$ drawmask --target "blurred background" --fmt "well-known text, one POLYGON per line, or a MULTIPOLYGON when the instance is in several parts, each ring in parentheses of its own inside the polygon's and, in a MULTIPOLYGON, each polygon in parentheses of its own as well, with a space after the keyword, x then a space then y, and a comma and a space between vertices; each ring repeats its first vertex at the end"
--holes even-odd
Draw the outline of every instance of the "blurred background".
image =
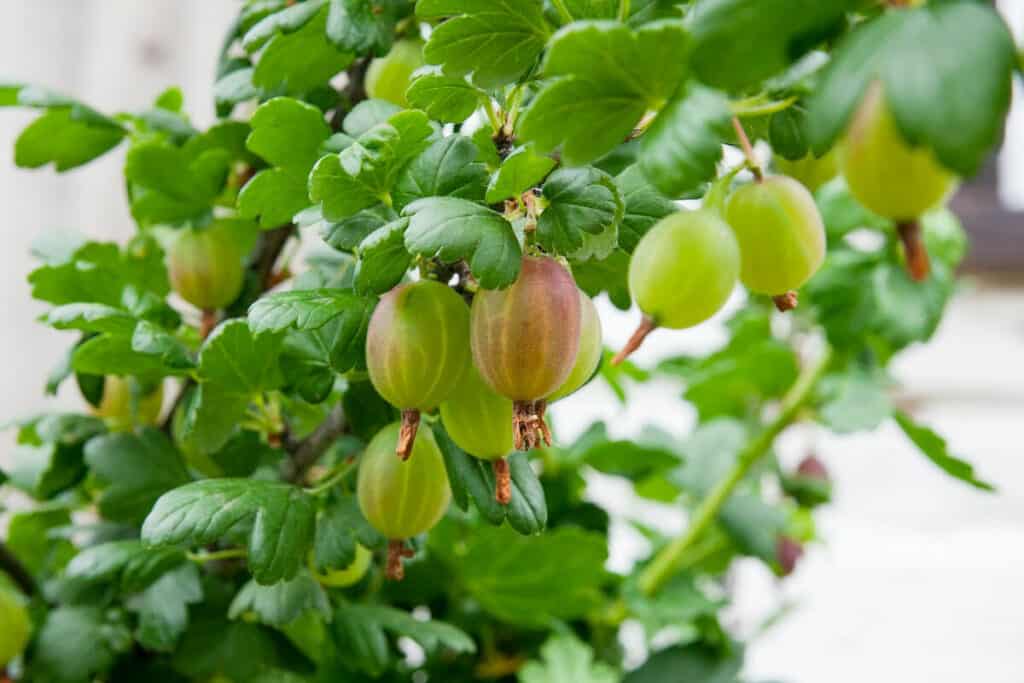
MULTIPOLYGON (((1024 388, 1024 114, 1019 88, 1004 147, 981 176, 963 187, 953 203, 974 240, 961 291, 931 344, 906 352, 893 371, 900 383, 898 401, 949 439, 952 451, 976 464, 982 478, 997 483, 999 492, 990 496, 958 484, 921 457, 893 427, 848 438, 791 429, 781 444, 780 459, 795 464, 812 444, 837 481, 835 501, 817 515, 824 543, 813 546, 793 576, 780 583, 754 562, 737 570, 733 626, 748 635, 781 609, 787 616, 755 639, 746 668, 750 678, 798 683, 861 683, 865 680, 1020 683, 1024 664, 1024 388)), ((201 128, 214 120, 210 91, 220 38, 237 10, 234 0, 0 0, 0 79, 41 84, 76 97, 105 112, 145 108, 166 86, 181 85, 192 120, 201 128)), ((43 230, 76 229, 97 239, 124 240, 134 231, 121 184, 122 150, 60 177, 50 169, 30 173, 13 167, 13 141, 34 113, 0 109, 0 214, 5 244, 0 253, 0 285, 6 328, 0 338, 0 422, 46 409, 81 407, 72 382, 56 400, 41 396, 45 373, 59 359, 70 338, 34 322, 45 306, 31 301, 26 276, 35 265, 28 256, 31 241, 43 230)), ((623 436, 650 422, 681 436, 694 423, 673 382, 635 389, 627 409, 596 381, 554 415, 561 438, 572 439, 595 419, 615 420, 623 436)), ((716 321, 689 332, 655 334, 635 359, 643 365, 680 352, 712 349, 724 339, 716 321)), ((643 518, 670 532, 685 523, 674 510, 626 502, 614 479, 594 477, 588 495, 625 515, 643 518)), ((626 572, 644 545, 622 520, 613 528, 611 569, 626 572)), ((635 326, 635 316, 601 306, 607 343, 617 349, 635 326)), ((998 2, 1019 42, 1024 36, 1024 0, 998 2)), ((0 463, 13 445, 13 433, 0 433, 0 463)))

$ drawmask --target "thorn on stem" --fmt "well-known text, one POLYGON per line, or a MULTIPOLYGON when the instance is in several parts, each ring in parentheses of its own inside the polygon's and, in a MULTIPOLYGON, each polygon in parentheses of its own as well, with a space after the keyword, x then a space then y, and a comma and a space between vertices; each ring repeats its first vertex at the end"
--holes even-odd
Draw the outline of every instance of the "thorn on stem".
POLYGON ((412 453, 414 444, 420 421, 420 410, 403 410, 401 414, 401 424, 399 436, 396 448, 396 454, 400 459, 404 461, 408 460, 412 453))
POLYGON ((500 458, 491 462, 495 478, 495 498, 498 503, 504 505, 508 505, 511 501, 511 479, 509 465, 505 458, 500 458))
POLYGON ((617 366, 639 348, 647 336, 658 327, 654 320, 645 315, 637 328, 626 344, 612 360, 611 365, 617 366))
POLYGON ((783 312, 783 313, 797 308, 799 303, 797 291, 790 290, 784 294, 773 297, 773 301, 778 311, 783 312))
POLYGON ((930 265, 929 256, 923 238, 923 233, 920 222, 916 220, 900 222, 897 226, 898 233, 902 243, 909 274, 913 280, 920 282, 926 279, 930 272, 930 265))

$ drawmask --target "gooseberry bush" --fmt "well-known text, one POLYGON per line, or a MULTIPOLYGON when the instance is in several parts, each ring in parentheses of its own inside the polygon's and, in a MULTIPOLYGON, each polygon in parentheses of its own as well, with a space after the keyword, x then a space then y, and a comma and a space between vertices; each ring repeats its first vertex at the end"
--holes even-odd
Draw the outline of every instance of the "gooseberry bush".
POLYGON ((1017 53, 1005 24, 988 4, 968 1, 755 0, 249 0, 228 30, 212 90, 218 121, 204 131, 192 125, 178 89, 167 90, 144 112, 106 113, 33 84, 0 85, 0 104, 40 110, 14 144, 18 166, 70 171, 120 147, 126 196, 138 232, 124 245, 66 233, 38 240, 32 296, 51 306, 40 321, 70 334, 68 351, 50 370, 45 391, 81 394, 81 410, 14 418, 17 444, 0 479, 12 507, 0 554, 0 661, 8 680, 68 683, 99 681, 445 681, 738 683, 743 680, 744 630, 722 617, 731 604, 730 567, 750 557, 783 578, 816 537, 813 510, 830 499, 828 452, 779 458, 775 438, 793 427, 849 434, 893 421, 924 456, 957 480, 990 489, 938 434, 892 403, 890 364, 902 351, 931 337, 953 292, 966 234, 943 204, 958 180, 976 173, 1002 136, 1017 53), (670 433, 637 424, 574 424, 561 439, 549 419, 587 383, 602 384, 625 405, 651 380, 676 382, 695 419, 670 433), (612 516, 586 493, 595 472, 627 482, 636 496, 688 515, 682 533, 672 536, 651 520, 629 520, 649 549, 627 575, 607 570, 612 516), (731 300, 723 345, 708 355, 676 354, 651 365, 628 358, 649 334, 681 341, 731 300), (595 300, 638 312, 638 329, 624 348, 605 348, 629 332, 602 330, 595 300))

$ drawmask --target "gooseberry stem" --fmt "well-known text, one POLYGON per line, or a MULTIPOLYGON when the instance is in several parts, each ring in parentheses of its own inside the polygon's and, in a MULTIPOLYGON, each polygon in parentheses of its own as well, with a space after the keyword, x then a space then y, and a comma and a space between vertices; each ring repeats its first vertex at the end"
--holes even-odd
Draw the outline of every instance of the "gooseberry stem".
POLYGON ((217 311, 212 309, 204 309, 201 313, 199 332, 200 338, 205 340, 217 325, 218 319, 217 311))
POLYGON ((199 564, 203 564, 209 562, 226 560, 231 559, 241 559, 247 557, 247 551, 243 548, 231 548, 217 551, 194 553, 190 552, 186 553, 186 558, 190 561, 199 564))
POLYGON ((741 147, 756 181, 761 182, 763 179, 763 173, 758 163, 751 143, 738 116, 732 116, 732 124, 740 143, 741 147))
POLYGON ((403 558, 413 557, 414 553, 411 549, 406 548, 403 540, 389 540, 387 548, 387 556, 385 574, 387 579, 395 581, 400 581, 404 579, 404 575, 403 558))
POLYGON ((783 400, 779 414, 750 441, 745 446, 736 457, 736 462, 725 478, 719 481, 695 510, 685 533, 675 539, 661 550, 639 576, 639 586, 644 595, 654 595, 677 570, 681 558, 705 533, 715 522, 719 513, 734 491, 750 470, 770 449, 775 440, 782 431, 794 422, 801 409, 809 399, 817 383, 827 368, 831 359, 831 349, 826 349, 816 363, 805 367, 783 400))
POLYGON ((924 242, 920 223, 916 219, 897 223, 897 230, 903 247, 908 270, 913 280, 920 282, 926 279, 930 272, 930 261, 926 246, 924 242))
POLYGON ((541 445, 551 445, 551 433, 544 419, 544 414, 546 410, 546 401, 542 399, 535 401, 513 401, 513 442, 516 450, 525 451, 531 450, 541 445))
POLYGON ((791 290, 781 295, 773 296, 773 301, 778 311, 783 312, 783 313, 797 308, 799 303, 798 294, 796 291, 791 290))
POLYGON ((626 344, 612 359, 611 363, 614 367, 620 364, 641 346, 646 337, 658 327, 657 323, 650 317, 644 316, 637 328, 626 344))
POLYGON ((509 465, 505 458, 500 458, 492 462, 492 467, 495 478, 495 498, 498 503, 504 505, 508 505, 511 501, 511 479, 509 465))
POLYGON ((403 461, 408 460, 412 453, 413 448, 420 421, 420 410, 403 410, 401 414, 401 426, 398 440, 396 448, 396 454, 403 461))

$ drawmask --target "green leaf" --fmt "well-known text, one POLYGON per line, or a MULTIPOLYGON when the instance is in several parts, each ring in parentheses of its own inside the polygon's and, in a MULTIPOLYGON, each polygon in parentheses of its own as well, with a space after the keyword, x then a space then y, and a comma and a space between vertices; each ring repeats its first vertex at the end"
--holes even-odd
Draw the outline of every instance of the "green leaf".
POLYGON ((314 500, 302 491, 288 484, 252 479, 210 479, 191 483, 166 493, 160 498, 143 524, 142 537, 146 542, 156 545, 184 545, 195 547, 223 540, 245 544, 248 548, 249 566, 257 582, 266 585, 293 577, 304 564, 307 551, 312 545, 316 512, 314 500))
POLYGON ((821 2, 810 0, 700 0, 693 7, 687 17, 694 43, 691 65, 696 75, 708 85, 732 91, 741 91, 781 71, 842 26, 845 13, 854 8, 855 2, 848 0, 821 2))
POLYGON ((661 195, 647 179, 638 165, 634 164, 625 169, 615 180, 624 204, 624 213, 619 232, 619 246, 627 253, 632 253, 639 241, 658 220, 677 211, 675 203, 661 195))
POLYGON ((910 416, 901 411, 895 411, 894 416, 897 423, 907 436, 921 452, 926 457, 947 474, 976 488, 986 491, 995 491, 995 487, 991 484, 979 479, 975 475, 973 465, 951 454, 945 440, 931 429, 914 421, 910 416))
POLYGON ((388 291, 400 282, 412 264, 413 258, 405 249, 404 234, 409 222, 405 217, 391 222, 379 228, 364 239, 360 244, 358 250, 359 257, 354 276, 354 288, 361 293, 378 294, 388 291))
POLYGON ((10 483, 39 500, 49 499, 79 483, 87 472, 82 456, 82 443, 65 444, 49 442, 37 445, 21 444, 13 449, 6 471, 10 483))
POLYGON ((418 199, 437 196, 447 196, 479 201, 484 198, 484 191, 487 181, 487 172, 485 166, 477 160, 477 148, 469 138, 456 134, 436 141, 404 167, 397 177, 392 196, 395 208, 400 209, 418 199))
POLYGON ((402 213, 411 219, 405 234, 405 247, 411 254, 429 257, 435 256, 448 263, 463 259, 467 260, 474 275, 482 287, 492 289, 507 287, 515 281, 521 264, 522 251, 512 226, 503 216, 481 205, 462 199, 447 197, 438 197, 418 200, 407 206, 402 213))
POLYGON ((648 638, 653 638, 660 632, 667 628, 675 628, 685 633, 695 631, 694 622, 704 617, 714 617, 726 602, 720 599, 715 600, 708 598, 696 584, 694 577, 686 573, 677 575, 671 579, 653 596, 648 596, 638 589, 635 581, 628 581, 623 593, 631 615, 641 623, 648 638))
POLYGON ((314 544, 314 563, 317 571, 322 572, 347 568, 355 559, 357 542, 368 548, 381 547, 386 541, 364 518, 354 496, 347 496, 330 502, 318 516, 314 544))
POLYGON ((618 228, 623 218, 624 206, 613 179, 605 173, 592 167, 557 169, 544 183, 542 193, 548 204, 537 222, 537 241, 548 251, 570 255, 574 260, 586 260, 592 257, 605 258, 616 248, 618 240, 618 228), (602 236, 604 245, 597 245, 595 236, 602 236))
POLYGON ((53 163, 59 173, 82 165, 104 154, 119 144, 126 134, 119 126, 96 125, 76 119, 73 109, 59 108, 48 111, 23 130, 15 144, 15 163, 22 168, 37 168, 53 163))
POLYGON ((646 111, 660 108, 675 90, 685 71, 686 37, 680 22, 662 21, 633 31, 624 25, 610 22, 577 22, 564 27, 553 37, 542 67, 543 74, 548 81, 521 119, 518 132, 524 140, 535 142, 542 152, 562 146, 562 159, 569 165, 585 164, 609 152, 627 138, 646 111))
POLYGON ((269 334, 253 335, 245 320, 230 320, 219 325, 207 338, 200 351, 198 372, 200 381, 218 384, 235 392, 250 395, 278 386, 277 352, 281 341, 279 335, 269 334))
POLYGON ((823 397, 824 402, 820 409, 821 418, 832 431, 840 434, 873 430, 892 415, 893 408, 887 393, 887 384, 884 376, 874 376, 865 371, 853 369, 844 373, 826 376, 819 385, 819 390, 823 397))
MULTIPOLYGON (((383 643, 386 649, 385 631, 396 637, 405 637, 417 642, 430 656, 446 651, 456 654, 470 654, 477 651, 473 639, 459 629, 445 622, 436 620, 422 621, 401 610, 381 605, 348 604, 338 609, 336 616, 338 622, 348 625, 358 622, 365 631, 361 638, 371 643, 383 643)), ((342 641, 349 628, 336 629, 337 637, 342 641)))
POLYGON ((680 88, 651 125, 641 140, 640 167, 649 182, 668 197, 677 197, 694 190, 715 176, 716 166, 722 156, 722 142, 729 134, 731 115, 728 103, 720 93, 692 82, 680 88))
POLYGON ((8 526, 5 543, 8 548, 29 571, 38 578, 52 576, 64 568, 66 564, 76 553, 75 547, 67 540, 54 535, 54 530, 69 526, 71 522, 69 509, 61 505, 53 504, 37 507, 31 510, 11 515, 8 526))
POLYGON ((601 600, 600 585, 605 581, 604 564, 608 554, 603 536, 570 527, 557 528, 539 536, 521 536, 509 529, 502 527, 477 531, 464 548, 455 549, 458 566, 451 568, 461 579, 466 588, 485 610, 495 617, 511 624, 535 628, 547 626, 553 620, 580 617, 596 606, 601 600), (565 581, 566 576, 572 576, 572 582, 565 581), (550 599, 557 592, 558 600, 550 599))
POLYGON ((404 16, 411 8, 411 2, 371 2, 371 0, 330 0, 326 31, 329 39, 340 49, 359 54, 372 53, 382 55, 388 52, 394 38, 396 21, 404 16))
POLYGON ((174 669, 194 680, 207 680, 219 673, 233 681, 253 681, 277 667, 297 667, 308 666, 307 661, 291 648, 283 638, 268 628, 258 624, 228 621, 221 609, 207 609, 196 614, 197 610, 193 610, 188 628, 173 656, 174 669))
POLYGON ((286 380, 286 386, 298 391, 305 400, 316 403, 326 400, 337 376, 357 367, 365 367, 364 349, 367 329, 372 308, 366 305, 361 316, 353 315, 339 316, 315 330, 289 333, 285 339, 281 356, 281 368, 286 380))
POLYGON ((739 674, 743 665, 742 650, 723 654, 704 644, 683 646, 674 646, 654 654, 643 666, 631 672, 623 679, 623 683, 661 683, 672 679, 696 683, 740 683, 739 674))
POLYGON ((48 681, 55 683, 87 683, 110 669, 114 662, 117 653, 128 650, 131 645, 130 634, 122 623, 113 620, 110 614, 100 607, 86 606, 63 606, 50 611, 37 637, 34 669, 48 681))
POLYGON ((305 290, 297 289, 271 293, 259 299, 250 307, 248 315, 249 326, 254 334, 261 335, 266 332, 279 332, 287 329, 314 330, 340 316, 348 320, 366 319, 372 311, 375 301, 356 295, 350 291, 341 289, 321 289, 305 290))
POLYGON ((225 116, 230 115, 235 106, 241 103, 257 99, 263 92, 253 84, 254 69, 247 59, 239 63, 235 69, 222 74, 214 84, 213 93, 218 115, 225 116))
POLYGON ((384 100, 371 98, 358 103, 352 109, 344 118, 342 128, 345 133, 354 138, 359 137, 377 125, 387 123, 390 117, 403 110, 397 104, 384 100))
POLYGON ((464 76, 450 76, 429 67, 417 72, 405 94, 410 106, 424 110, 431 119, 447 123, 461 123, 470 117, 485 100, 486 93, 472 84, 464 76))
POLYGON ((236 392, 215 383, 207 383, 199 386, 190 402, 186 406, 183 434, 187 445, 203 454, 211 454, 218 451, 228 443, 238 426, 247 416, 251 397, 247 394, 236 392))
POLYGON ((125 593, 137 592, 149 586, 166 573, 176 568, 186 561, 184 554, 174 548, 146 549, 138 539, 102 543, 85 549, 71 560, 65 571, 65 577, 68 581, 81 584, 114 583, 125 593))
POLYGON ((392 209, 381 203, 368 209, 360 211, 354 215, 339 222, 333 223, 320 221, 321 235, 327 244, 337 250, 354 251, 366 237, 377 229, 394 220, 398 217, 392 209))
POLYGON ((163 253, 152 240, 136 240, 122 251, 117 244, 95 242, 73 243, 74 248, 50 254, 45 263, 31 272, 28 279, 32 287, 32 297, 58 305, 77 303, 102 303, 114 308, 122 308, 131 288, 137 288, 136 294, 149 292, 162 298, 169 290, 166 269, 163 264, 163 253))
POLYGON ((266 102, 255 111, 251 120, 252 132, 246 143, 249 149, 273 166, 258 173, 242 189, 238 197, 240 215, 251 218, 260 217, 263 228, 274 227, 291 221, 293 216, 310 204, 307 189, 307 176, 320 156, 321 147, 331 134, 321 110, 298 100, 280 97, 266 102))
POLYGON ((326 34, 328 12, 324 8, 298 29, 289 33, 276 33, 261 53, 252 78, 254 85, 268 92, 283 92, 289 95, 302 95, 328 83, 330 79, 347 67, 353 59, 353 54, 338 49, 328 41, 326 34))
POLYGON ((391 660, 391 653, 385 632, 376 623, 366 620, 358 610, 352 611, 352 605, 345 609, 339 609, 335 614, 332 626, 332 634, 336 652, 334 654, 343 665, 346 672, 355 671, 361 672, 373 678, 379 678, 387 669, 391 660))
POLYGON ((139 353, 157 356, 164 367, 175 370, 188 370, 195 367, 195 363, 192 359, 187 348, 178 339, 155 324, 145 320, 139 322, 132 335, 131 342, 132 351, 139 353))
POLYGON ((109 483, 99 496, 98 507, 104 518, 138 524, 143 520, 159 497, 167 491, 190 481, 190 477, 180 456, 164 433, 152 428, 144 428, 138 432, 111 434, 91 439, 85 447, 85 460, 93 471, 109 483))
POLYGON ((841 177, 822 186, 815 194, 815 198, 825 224, 828 241, 838 240, 853 231, 862 228, 888 232, 893 226, 892 222, 873 213, 862 205, 854 198, 845 181, 841 177))
POLYGON ((227 150, 215 148, 206 150, 193 157, 190 153, 167 142, 155 140, 133 144, 128 153, 125 165, 125 177, 129 183, 132 215, 143 226, 159 224, 175 224, 198 219, 209 213, 214 199, 222 192, 232 158, 227 150))
POLYGON ((488 89, 517 81, 533 66, 541 53, 550 34, 550 29, 543 16, 540 0, 420 0, 415 7, 417 16, 427 19, 449 18, 435 27, 424 50, 424 57, 428 63, 441 65, 446 74, 457 76, 472 74, 473 83, 488 89))
POLYGON ((537 154, 532 146, 523 146, 515 149, 501 164, 498 170, 491 178, 487 188, 485 199, 488 204, 495 204, 509 198, 516 197, 541 182, 556 165, 555 159, 537 154))
POLYGON ((647 444, 630 441, 614 441, 608 440, 595 443, 586 448, 580 456, 580 461, 603 473, 625 477, 635 481, 644 479, 653 475, 679 466, 681 462, 680 456, 664 447, 654 444, 647 444))
POLYGON ((520 670, 518 676, 519 683, 562 683, 568 681, 575 683, 617 683, 620 679, 618 673, 605 663, 594 661, 594 653, 591 647, 582 642, 572 634, 551 636, 540 649, 541 659, 528 661, 520 670))
POLYGON ((619 4, 618 0, 565 0, 564 4, 569 14, 574 20, 589 19, 602 19, 611 20, 617 17, 619 9, 619 4))
POLYGON ((289 7, 284 2, 278 5, 279 11, 272 11, 254 24, 244 35, 242 39, 242 44, 245 50, 251 53, 257 50, 278 33, 291 33, 303 27, 317 15, 327 0, 308 0, 289 7))
POLYGON ((126 335, 132 333, 136 324, 136 319, 125 311, 104 304, 92 303, 75 303, 63 305, 53 309, 42 317, 42 321, 56 329, 63 330, 73 329, 88 332, 120 334, 126 335))
POLYGON ((330 604, 324 590, 308 571, 302 570, 291 579, 268 585, 261 585, 255 581, 248 581, 236 595, 229 608, 228 613, 229 618, 233 619, 254 617, 261 623, 277 627, 285 626, 309 611, 318 612, 328 619, 331 615, 330 604))
POLYGON ((808 103, 808 134, 816 153, 824 153, 843 131, 870 83, 880 78, 889 104, 901 132, 912 144, 930 147, 944 166, 966 177, 975 174, 999 139, 1010 102, 1011 76, 1017 55, 1009 30, 994 9, 978 2, 942 2, 901 12, 886 12, 879 18, 859 25, 837 48, 808 103), (949 92, 959 93, 957 98, 948 97, 949 92), (963 49, 950 50, 952 44, 963 49))
POLYGON ((629 293, 627 279, 629 260, 629 255, 620 249, 614 251, 604 259, 572 263, 572 271, 577 284, 588 296, 594 297, 605 291, 611 302, 617 307, 623 310, 629 309, 632 303, 629 293))
POLYGON ((139 595, 128 601, 127 607, 138 614, 138 625, 134 634, 136 641, 146 649, 161 652, 172 652, 188 625, 188 605, 202 602, 203 595, 198 568, 192 564, 184 564, 176 569, 166 573, 139 595))
POLYGON ((390 192, 403 165, 426 148, 433 131, 425 115, 417 111, 403 111, 394 115, 385 123, 377 124, 359 136, 357 141, 337 155, 324 156, 314 167, 309 180, 310 199, 321 204, 324 218, 330 221, 339 221, 381 201, 391 203, 390 192))
POLYGON ((131 375, 143 377, 156 377, 185 374, 189 366, 180 364, 169 365, 164 362, 163 356, 133 350, 132 337, 104 334, 90 338, 75 348, 72 357, 72 367, 76 372, 91 375, 131 375))

